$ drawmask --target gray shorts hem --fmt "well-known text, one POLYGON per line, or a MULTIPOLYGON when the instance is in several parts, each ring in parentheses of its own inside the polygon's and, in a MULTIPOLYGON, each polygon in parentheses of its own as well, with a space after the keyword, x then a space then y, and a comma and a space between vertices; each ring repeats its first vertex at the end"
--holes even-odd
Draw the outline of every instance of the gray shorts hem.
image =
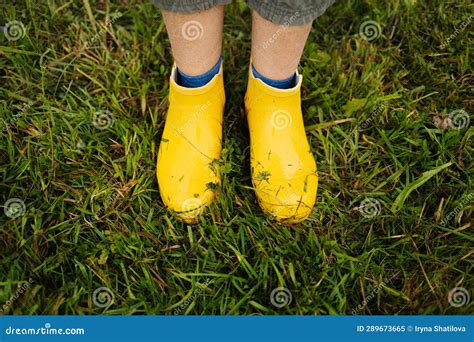
POLYGON ((298 1, 285 1, 279 3, 267 1, 251 0, 246 0, 247 4, 261 16, 274 24, 281 25, 295 26, 309 24, 316 18, 322 15, 336 0, 298 1))
POLYGON ((177 12, 187 13, 198 12, 206 10, 218 5, 222 5, 231 4, 232 0, 174 0, 152 0, 152 3, 158 6, 160 9, 168 11, 177 12))
MULTIPOLYGON (((275 24, 293 26, 304 25, 310 23, 316 18, 323 14, 336 0, 282 0, 278 1, 256 0, 246 0, 247 4, 261 16, 267 20, 275 24)), ((190 13, 199 11, 203 11, 218 5, 225 5, 231 3, 233 0, 152 0, 153 3, 163 10, 186 13, 190 13)))

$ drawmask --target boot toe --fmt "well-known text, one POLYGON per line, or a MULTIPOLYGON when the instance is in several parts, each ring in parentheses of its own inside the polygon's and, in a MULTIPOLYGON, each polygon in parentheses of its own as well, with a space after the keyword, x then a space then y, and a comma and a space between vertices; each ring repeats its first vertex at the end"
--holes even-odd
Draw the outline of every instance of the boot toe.
POLYGON ((317 174, 311 174, 307 176, 289 180, 285 179, 279 180, 275 179, 267 181, 259 181, 255 182, 256 194, 260 205, 264 212, 270 215, 278 222, 292 224, 304 221, 311 213, 316 199, 317 187, 317 174))
POLYGON ((215 197, 215 189, 219 182, 219 178, 210 168, 203 165, 199 169, 195 163, 193 169, 181 174, 167 174, 158 172, 158 178, 161 196, 164 203, 167 208, 171 212, 181 221, 192 224, 197 222, 199 217, 212 202, 215 197))

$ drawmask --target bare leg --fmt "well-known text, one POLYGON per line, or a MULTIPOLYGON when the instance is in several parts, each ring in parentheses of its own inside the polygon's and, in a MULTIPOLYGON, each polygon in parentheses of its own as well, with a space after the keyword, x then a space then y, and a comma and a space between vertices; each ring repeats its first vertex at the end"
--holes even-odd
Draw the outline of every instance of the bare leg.
POLYGON ((191 14, 163 11, 163 15, 171 44, 173 55, 178 68, 184 73, 191 76, 195 76, 204 73, 209 70, 217 63, 222 51, 222 37, 224 13, 224 6, 220 5, 205 11, 191 14))
POLYGON ((278 80, 286 79, 292 76, 296 70, 298 65, 309 33, 311 29, 311 24, 296 26, 276 25, 263 18, 255 11, 253 11, 252 24, 252 61, 257 71, 267 78, 278 80))

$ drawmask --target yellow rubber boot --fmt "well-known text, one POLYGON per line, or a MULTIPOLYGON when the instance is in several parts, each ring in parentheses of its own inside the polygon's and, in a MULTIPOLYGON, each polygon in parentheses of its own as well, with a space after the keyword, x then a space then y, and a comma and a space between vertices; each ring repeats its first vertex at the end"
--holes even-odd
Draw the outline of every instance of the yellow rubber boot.
POLYGON ((176 68, 174 66, 170 79, 169 105, 164 130, 159 149, 157 165, 157 176, 162 200, 169 210, 176 214, 181 221, 188 223, 196 223, 199 216, 215 197, 215 190, 220 181, 220 178, 213 162, 220 158, 222 143, 222 124, 225 101, 222 67, 217 75, 207 84, 198 88, 185 88, 176 83, 176 68))
POLYGON ((316 200, 318 177, 315 159, 311 152, 306 135, 302 116, 301 103, 301 91, 302 76, 297 74, 297 85, 290 89, 277 89, 267 85, 259 79, 255 78, 250 68, 248 86, 245 101, 250 136, 252 181, 261 208, 281 223, 297 223, 306 219, 311 212, 316 200))

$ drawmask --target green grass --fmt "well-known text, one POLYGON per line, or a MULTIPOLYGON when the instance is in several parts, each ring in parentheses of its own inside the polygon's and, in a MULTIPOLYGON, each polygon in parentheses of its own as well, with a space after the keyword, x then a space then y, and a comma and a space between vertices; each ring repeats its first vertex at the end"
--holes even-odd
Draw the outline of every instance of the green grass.
POLYGON ((220 165, 224 176, 218 200, 198 226, 187 226, 165 211, 156 185, 155 163, 164 120, 169 75, 172 60, 165 28, 159 11, 145 0, 115 1, 111 6, 104 1, 28 1, 3 4, 0 10, 2 25, 15 19, 25 24, 25 37, 13 42, 0 33, 0 204, 14 197, 24 201, 26 210, 19 218, 0 217, 0 306, 14 298, 2 314, 175 314, 251 314, 472 314, 473 302, 455 308, 448 303, 449 290, 462 286, 474 295, 472 210, 473 178, 473 128, 452 129, 446 116, 456 109, 473 113, 472 22, 444 48, 439 47, 472 14, 473 6, 469 1, 365 0, 340 1, 315 22, 300 68, 304 76, 303 105, 310 143, 318 162, 320 181, 317 205, 309 220, 297 226, 280 226, 262 215, 252 190, 249 169, 249 138, 241 114, 250 47, 249 9, 239 2, 227 7, 224 48, 227 99, 224 132, 224 149, 220 165), (381 36, 369 43, 360 37, 358 28, 365 20, 375 20, 382 26, 381 36), (92 294, 98 287, 109 287, 116 299, 105 309, 93 305, 92 294), (292 303, 279 309, 271 304, 270 294, 276 287, 285 287, 292 292, 292 303), (93 114, 100 110, 113 112, 114 122, 108 129, 98 130, 92 123, 93 114), (378 210, 372 218, 357 210, 363 201, 372 198, 378 210), (123 14, 104 31, 105 19, 119 13, 123 14), (31 276, 33 282, 19 295, 18 291, 31 276))

